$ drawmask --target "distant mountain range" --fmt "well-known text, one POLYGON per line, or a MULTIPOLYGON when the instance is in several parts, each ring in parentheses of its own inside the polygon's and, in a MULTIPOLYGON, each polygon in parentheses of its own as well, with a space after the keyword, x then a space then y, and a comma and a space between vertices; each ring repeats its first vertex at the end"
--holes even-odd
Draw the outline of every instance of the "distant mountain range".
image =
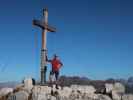
POLYGON ((15 86, 19 84, 19 82, 13 82, 9 81, 11 82, 1 82, 0 85, 0 89, 5 87, 14 88, 15 86))

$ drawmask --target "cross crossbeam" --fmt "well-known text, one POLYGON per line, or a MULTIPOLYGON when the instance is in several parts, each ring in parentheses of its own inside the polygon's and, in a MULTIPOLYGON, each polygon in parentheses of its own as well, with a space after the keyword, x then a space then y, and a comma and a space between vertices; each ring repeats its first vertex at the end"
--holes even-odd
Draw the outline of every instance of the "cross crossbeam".
POLYGON ((33 20, 33 25, 35 25, 43 29, 44 30, 45 29, 49 31, 50 32, 56 32, 56 28, 55 28, 51 26, 50 26, 44 22, 43 22, 39 20, 33 20))

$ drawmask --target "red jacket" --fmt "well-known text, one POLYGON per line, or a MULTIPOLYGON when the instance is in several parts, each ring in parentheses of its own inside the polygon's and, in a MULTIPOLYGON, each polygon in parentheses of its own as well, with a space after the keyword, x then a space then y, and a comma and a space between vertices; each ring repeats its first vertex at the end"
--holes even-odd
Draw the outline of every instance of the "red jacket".
POLYGON ((54 71, 58 71, 63 64, 62 64, 60 60, 56 59, 52 59, 54 60, 51 60, 52 68, 54 71))

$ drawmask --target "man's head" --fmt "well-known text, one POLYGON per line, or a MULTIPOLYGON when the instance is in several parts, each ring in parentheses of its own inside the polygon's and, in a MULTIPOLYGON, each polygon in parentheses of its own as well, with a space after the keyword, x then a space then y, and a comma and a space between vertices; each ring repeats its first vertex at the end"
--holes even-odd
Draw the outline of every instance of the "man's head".
POLYGON ((54 55, 54 59, 58 59, 58 57, 55 53, 54 55))

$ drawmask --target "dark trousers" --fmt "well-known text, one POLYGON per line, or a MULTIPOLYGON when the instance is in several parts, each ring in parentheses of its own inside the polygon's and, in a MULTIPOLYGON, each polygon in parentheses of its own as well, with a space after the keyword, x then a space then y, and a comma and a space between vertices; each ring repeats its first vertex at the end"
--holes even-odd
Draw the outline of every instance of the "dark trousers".
POLYGON ((51 70, 50 75, 55 75, 56 81, 58 80, 59 76, 59 71, 56 71, 52 69, 52 72, 51 70))

